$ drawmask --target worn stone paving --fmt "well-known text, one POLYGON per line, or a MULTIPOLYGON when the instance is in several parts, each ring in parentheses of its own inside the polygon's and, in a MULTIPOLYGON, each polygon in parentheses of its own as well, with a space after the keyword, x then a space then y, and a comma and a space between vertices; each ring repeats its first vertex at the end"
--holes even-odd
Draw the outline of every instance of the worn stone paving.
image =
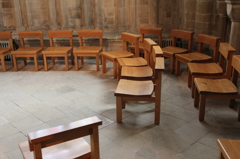
POLYGON ((85 65, 79 71, 75 71, 72 65, 69 71, 64 71, 65 67, 63 62, 57 62, 55 66, 49 66, 50 70, 46 72, 40 63, 40 71, 35 72, 32 63, 24 67, 22 62, 19 65, 21 69, 16 73, 8 62, 8 72, 0 72, 0 159, 21 159, 22 156, 17 143, 27 140, 27 133, 34 131, 64 124, 92 116, 97 116, 104 122, 99 131, 100 139, 100 151, 102 159, 188 159, 218 159, 218 148, 216 142, 217 138, 240 139, 240 124, 237 120, 237 111, 229 108, 227 100, 208 100, 206 109, 205 122, 198 122, 198 109, 193 107, 193 100, 190 95, 190 91, 187 86, 187 72, 186 67, 183 67, 181 76, 169 75, 168 60, 166 60, 166 69, 163 75, 162 88, 161 122, 159 126, 153 124, 154 114, 154 104, 143 102, 128 102, 125 110, 123 110, 123 123, 120 124, 115 122, 115 106, 116 108, 114 93, 118 81, 112 78, 112 66, 110 62, 108 65, 108 70, 106 74, 96 71, 94 61, 88 60, 85 65))

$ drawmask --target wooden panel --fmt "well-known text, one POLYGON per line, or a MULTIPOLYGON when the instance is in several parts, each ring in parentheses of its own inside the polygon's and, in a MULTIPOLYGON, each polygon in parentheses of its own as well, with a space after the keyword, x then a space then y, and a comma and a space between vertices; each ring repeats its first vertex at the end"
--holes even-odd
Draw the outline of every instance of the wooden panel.
POLYGON ((78 36, 81 37, 103 37, 103 31, 101 30, 79 30, 78 32, 78 36))
POLYGON ((188 40, 191 40, 193 36, 194 32, 190 31, 181 30, 173 29, 171 31, 171 35, 172 37, 181 38, 188 40))
POLYGON ((240 55, 234 55, 232 61, 232 65, 240 74, 240 55))
POLYGON ((140 27, 140 33, 143 34, 157 35, 161 36, 162 34, 162 30, 164 29, 160 28, 148 27, 140 27))
POLYGON ((206 44, 213 46, 216 46, 214 47, 218 46, 221 38, 219 37, 217 37, 209 35, 203 34, 199 34, 198 37, 198 42, 206 44))
POLYGON ((58 31, 53 30, 52 31, 48 31, 48 37, 55 38, 67 38, 67 37, 71 38, 72 36, 72 32, 74 31, 70 30, 56 30, 58 31))
POLYGON ((43 31, 20 31, 22 32, 18 32, 19 38, 43 38, 43 31))
POLYGON ((228 55, 233 54, 237 51, 232 47, 232 46, 227 43, 220 43, 219 50, 220 53, 227 59, 228 59, 231 57, 228 55))
POLYGON ((139 40, 141 36, 139 35, 128 33, 125 32, 121 34, 121 37, 123 41, 125 41, 136 44, 139 40))
POLYGON ((12 32, 0 32, 0 39, 12 39, 12 32))

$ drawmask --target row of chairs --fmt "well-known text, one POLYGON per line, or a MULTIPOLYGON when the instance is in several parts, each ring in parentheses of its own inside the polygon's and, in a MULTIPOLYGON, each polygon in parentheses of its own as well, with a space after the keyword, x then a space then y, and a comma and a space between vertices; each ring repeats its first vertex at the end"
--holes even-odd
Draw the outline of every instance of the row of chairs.
POLYGON ((78 61, 78 57, 81 57, 81 62, 83 66, 84 62, 84 57, 92 57, 90 56, 96 57, 96 69, 99 70, 99 54, 102 50, 102 39, 103 35, 102 30, 82 30, 78 31, 79 42, 80 46, 77 49, 73 50, 73 31, 69 30, 63 30, 59 31, 48 31, 48 35, 50 43, 50 47, 44 48, 43 35, 43 31, 25 31, 17 32, 20 40, 21 47, 16 50, 13 50, 13 45, 12 41, 13 41, 12 37, 11 32, 0 32, 0 39, 8 39, 10 44, 10 48, 0 48, 0 54, 2 65, 2 70, 6 72, 6 65, 5 67, 4 57, 12 53, 12 58, 15 72, 18 68, 17 58, 20 57, 24 58, 24 64, 27 65, 27 60, 25 59, 30 57, 34 59, 35 71, 39 71, 38 60, 38 56, 41 55, 43 56, 44 70, 47 71, 48 67, 47 57, 52 57, 52 64, 55 65, 55 57, 64 57, 65 59, 66 70, 70 69, 69 68, 68 61, 68 57, 70 54, 72 64, 76 63, 75 64, 75 70, 79 69, 78 61), (99 38, 99 46, 83 46, 83 39, 88 37, 95 37, 99 38), (65 38, 69 39, 69 46, 54 46, 54 40, 59 38, 65 38), (40 47, 29 47, 24 41, 30 38, 39 39, 40 47))

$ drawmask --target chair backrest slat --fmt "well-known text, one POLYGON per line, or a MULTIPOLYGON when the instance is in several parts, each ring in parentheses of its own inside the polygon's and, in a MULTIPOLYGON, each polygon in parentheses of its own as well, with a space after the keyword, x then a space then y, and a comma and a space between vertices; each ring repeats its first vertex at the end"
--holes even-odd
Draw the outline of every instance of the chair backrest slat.
POLYGON ((78 33, 78 37, 81 39, 79 40, 80 46, 83 46, 83 38, 86 37, 95 37, 99 38, 99 46, 102 46, 103 42, 102 43, 103 39, 102 40, 103 36, 103 31, 101 30, 79 30, 78 33))
POLYGON ((12 32, 11 31, 8 31, 4 32, 0 32, 0 40, 8 40, 9 42, 10 47, 13 51, 13 45, 12 32))
POLYGON ((145 33, 146 34, 150 35, 154 35, 158 36, 158 45, 160 45, 161 47, 162 43, 162 30, 163 30, 162 28, 148 27, 140 27, 141 40, 143 43, 145 33))
POLYGON ((139 57, 139 43, 140 35, 133 34, 131 33, 123 32, 121 35, 122 42, 123 48, 123 50, 127 50, 127 42, 132 43, 135 45, 135 49, 134 54, 135 52, 135 57, 139 57))
POLYGON ((40 43, 41 47, 44 47, 43 38, 43 31, 22 31, 18 32, 18 35, 20 39, 21 46, 24 47, 25 47, 24 39, 27 38, 31 39, 30 38, 34 39, 35 38, 40 39, 40 43))
POLYGON ((73 44, 72 33, 74 31, 70 30, 50 30, 52 31, 48 31, 48 36, 50 39, 50 46, 52 47, 54 46, 53 42, 53 38, 69 38, 69 44, 72 48, 73 44))
POLYGON ((239 72, 240 74, 240 55, 234 55, 232 60, 232 64, 233 68, 239 72))

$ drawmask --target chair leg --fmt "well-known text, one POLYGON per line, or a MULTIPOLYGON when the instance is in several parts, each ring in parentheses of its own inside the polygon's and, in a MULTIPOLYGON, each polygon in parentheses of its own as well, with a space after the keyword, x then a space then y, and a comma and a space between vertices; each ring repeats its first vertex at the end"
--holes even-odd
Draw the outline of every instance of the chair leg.
POLYGON ((37 55, 33 57, 35 58, 34 59, 35 71, 38 71, 39 70, 38 63, 37 55))
POLYGON ((116 118, 117 122, 122 122, 122 112, 123 104, 122 97, 118 96, 116 98, 116 118))
POLYGON ((93 129, 92 127, 92 134, 90 135, 90 139, 91 145, 90 143, 91 147, 91 158, 98 159, 100 159, 99 143, 99 136, 98 127, 94 127, 93 129))
POLYGON ((229 107, 232 108, 234 108, 235 99, 230 99, 229 107))
POLYGON ((4 57, 5 56, 1 56, 2 71, 5 72, 6 71, 6 67, 4 57))
POLYGON ((55 65, 55 57, 52 57, 52 65, 55 65))
POLYGON ((118 65, 116 60, 114 60, 113 63, 114 67, 113 65, 114 69, 113 67, 114 71, 113 69, 114 73, 114 79, 117 79, 117 65, 118 65))
POLYGON ((97 71, 101 70, 99 68, 99 55, 97 53, 96 58, 96 67, 97 71))
POLYGON ((122 68, 118 63, 118 80, 122 79, 121 78, 121 68, 122 68))
POLYGON ((44 65, 44 70, 47 71, 48 71, 48 69, 47 58, 45 54, 43 55, 44 65))
POLYGON ((199 93, 196 87, 195 86, 194 92, 195 96, 194 94, 194 107, 198 107, 199 105, 199 93))
POLYGON ((194 78, 192 78, 192 88, 191 91, 192 89, 191 95, 193 99, 194 97, 194 91, 195 89, 194 78))
POLYGON ((240 123, 240 107, 239 109, 240 105, 239 104, 238 109, 238 120, 240 123))
POLYGON ((192 80, 192 75, 190 71, 188 71, 188 87, 191 88, 192 80))
POLYGON ((219 153, 219 159, 225 159, 221 151, 219 153))
POLYGON ((102 72, 105 73, 106 73, 106 60, 104 56, 102 56, 102 72))
POLYGON ((70 70, 69 69, 68 59, 68 55, 65 56, 65 61, 66 71, 70 70))
POLYGON ((180 74, 180 61, 178 59, 174 59, 176 60, 175 73, 175 75, 179 76, 180 74))
POLYGON ((202 94, 200 94, 200 99, 199 114, 199 121, 204 121, 205 110, 206 100, 206 96, 202 94))
POLYGON ((79 67, 78 62, 78 58, 77 54, 74 54, 75 66, 75 70, 78 71, 79 67))
POLYGON ((84 57, 81 56, 81 65, 84 65, 84 57))
POLYGON ((14 69, 15 71, 19 71, 18 70, 17 57, 14 55, 13 56, 14 69))
POLYGON ((73 66, 75 64, 74 60, 74 56, 72 51, 71 54, 71 61, 73 66))
POLYGON ((174 56, 171 56, 170 59, 171 61, 170 70, 172 74, 174 73, 175 61, 175 60, 174 56))
POLYGON ((24 57, 24 65, 27 65, 27 58, 24 57))
MULTIPOLYGON (((157 125, 161 124, 160 123, 160 103, 161 101, 157 99, 155 99, 155 117, 154 121, 156 122, 153 122, 157 125)), ((158 98, 160 97, 156 97, 154 98, 158 98)))

